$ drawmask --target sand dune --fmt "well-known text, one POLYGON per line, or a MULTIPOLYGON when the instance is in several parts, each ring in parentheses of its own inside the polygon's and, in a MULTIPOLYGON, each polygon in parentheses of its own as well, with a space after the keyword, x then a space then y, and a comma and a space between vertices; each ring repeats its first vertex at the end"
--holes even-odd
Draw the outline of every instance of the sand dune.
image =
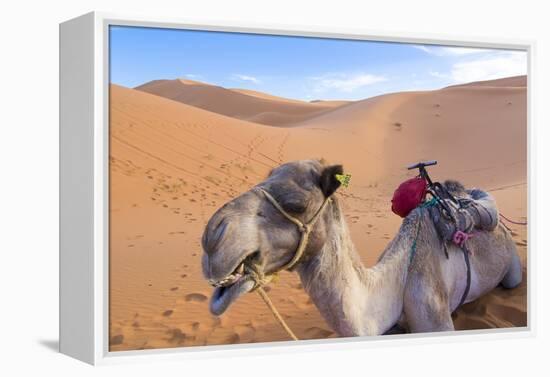
POLYGON ((258 123, 275 126, 283 126, 304 120, 331 110, 335 107, 335 103, 312 103, 278 97, 254 91, 230 89, 188 80, 176 79, 174 80, 155 80, 137 87, 135 89, 149 93, 207 110, 212 112, 258 123))
POLYGON ((337 100, 313 100, 309 102, 311 103, 325 105, 336 107, 337 107, 349 104, 354 102, 355 101, 337 100))
POLYGON ((418 160, 437 159, 440 164, 432 169, 436 176, 443 174, 461 179, 467 184, 492 188, 511 182, 525 182, 525 173, 527 136, 526 119, 526 87, 496 87, 479 85, 475 87, 466 86, 433 91, 390 94, 356 102, 309 120, 296 124, 303 128, 321 128, 331 131, 336 129, 359 135, 377 163, 384 167, 385 187, 393 188, 402 177, 404 166, 418 160))
POLYGON ((470 87, 521 87, 525 88, 527 85, 527 75, 522 75, 520 76, 516 76, 498 79, 493 80, 479 81, 469 83, 465 84, 451 86, 447 88, 470 87))
MULTIPOLYGON (((436 91, 390 94, 336 107, 315 117, 288 123, 289 127, 272 127, 225 115, 133 89, 111 85, 110 154, 110 328, 111 350, 121 350, 284 340, 288 337, 255 294, 245 295, 221 317, 213 317, 208 310, 208 299, 212 290, 202 278, 200 237, 207 220, 222 204, 264 179, 271 168, 289 160, 323 157, 331 162, 342 163, 352 175, 352 185, 338 192, 355 243, 365 266, 373 264, 400 224, 400 219, 391 213, 389 201, 394 187, 409 174, 403 166, 420 159, 438 159, 441 163, 431 171, 435 179, 457 178, 468 184, 491 190, 505 215, 521 220, 526 218, 526 88, 479 84, 474 87, 448 88, 436 91)), ((514 290, 496 289, 488 295, 460 309, 455 319, 457 329, 526 326, 526 282, 514 290)), ((269 295, 300 339, 326 338, 335 336, 304 292, 296 274, 282 273, 280 281, 270 286, 269 295)), ((254 96, 187 81, 180 84, 198 88, 217 105, 228 95, 239 100, 240 106, 254 96)), ((524 227, 511 226, 525 266, 527 234, 524 227)), ((158 82, 148 88, 176 98, 179 94, 178 84, 158 82)), ((258 117, 261 106, 251 105, 247 118, 258 117)), ((270 104, 290 104, 276 98, 255 98, 270 104)))
POLYGON ((248 89, 231 88, 229 90, 243 94, 260 98, 278 101, 294 103, 303 104, 307 104, 307 103, 329 107, 337 107, 348 104, 354 101, 338 100, 314 100, 307 102, 299 100, 286 98, 272 95, 267 93, 262 92, 248 89))
POLYGON ((276 101, 300 104, 302 105, 307 103, 307 102, 295 99, 291 99, 273 95, 266 93, 258 91, 248 89, 230 88, 231 91, 249 96, 276 101))

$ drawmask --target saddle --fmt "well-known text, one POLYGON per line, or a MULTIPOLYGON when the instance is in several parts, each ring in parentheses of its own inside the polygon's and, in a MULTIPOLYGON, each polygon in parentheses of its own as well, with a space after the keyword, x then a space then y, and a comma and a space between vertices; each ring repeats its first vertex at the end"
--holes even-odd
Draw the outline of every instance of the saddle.
POLYGON ((440 198, 437 204, 428 209, 436 229, 439 235, 443 241, 450 242, 454 240, 455 235, 459 232, 471 234, 477 231, 493 231, 498 225, 499 212, 494 198, 488 193, 479 189, 474 189, 466 190, 459 182, 453 181, 445 181, 442 186, 452 198, 440 198))

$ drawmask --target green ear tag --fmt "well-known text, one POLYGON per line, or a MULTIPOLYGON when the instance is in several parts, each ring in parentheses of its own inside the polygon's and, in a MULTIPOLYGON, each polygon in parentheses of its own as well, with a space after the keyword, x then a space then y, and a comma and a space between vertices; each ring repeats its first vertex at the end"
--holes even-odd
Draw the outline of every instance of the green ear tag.
POLYGON ((345 187, 347 188, 349 185, 351 177, 351 174, 335 174, 335 178, 345 187))

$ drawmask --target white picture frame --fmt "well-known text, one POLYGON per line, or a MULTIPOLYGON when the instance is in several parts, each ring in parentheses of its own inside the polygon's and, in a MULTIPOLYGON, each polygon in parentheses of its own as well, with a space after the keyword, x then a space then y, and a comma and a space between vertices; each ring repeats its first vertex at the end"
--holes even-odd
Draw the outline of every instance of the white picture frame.
POLYGON ((502 40, 431 35, 418 33, 389 33, 341 28, 327 29, 281 25, 242 25, 228 22, 208 24, 188 20, 151 18, 92 12, 60 24, 60 352, 91 364, 106 364, 151 359, 166 359, 199 358, 217 356, 227 357, 244 351, 251 355, 317 350, 375 347, 396 344, 470 341, 482 338, 493 339, 528 337, 535 335, 535 325, 532 281, 536 281, 534 265, 536 258, 529 233, 528 252, 528 326, 524 328, 464 331, 448 333, 395 335, 388 337, 365 337, 256 344, 212 346, 135 351, 109 352, 108 345, 108 251, 108 142, 108 90, 109 76, 108 59, 109 49, 108 30, 111 25, 143 26, 168 28, 300 36, 307 36, 444 45, 509 49, 526 51, 528 55, 528 214, 531 222, 533 205, 533 134, 531 93, 533 88, 532 59, 536 43, 528 40, 502 40))

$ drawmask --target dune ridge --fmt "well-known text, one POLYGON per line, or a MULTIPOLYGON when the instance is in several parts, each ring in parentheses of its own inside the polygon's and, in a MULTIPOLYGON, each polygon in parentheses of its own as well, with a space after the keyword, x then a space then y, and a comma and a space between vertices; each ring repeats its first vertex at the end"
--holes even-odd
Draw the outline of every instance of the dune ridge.
POLYGON ((244 120, 248 120, 262 124, 277 126, 282 126, 312 117, 331 110, 336 106, 332 103, 312 103, 278 97, 250 90, 234 89, 228 89, 218 86, 188 80, 176 79, 174 80, 155 80, 139 86, 134 89, 156 95, 207 110, 216 113, 244 120))
MULTIPOLYGON (((439 180, 450 178, 459 179, 467 185, 488 189, 496 198, 503 214, 522 221, 527 217, 526 163, 526 89, 520 87, 498 86, 493 83, 425 92, 395 93, 333 107, 329 111, 288 123, 286 127, 274 127, 219 113, 140 90, 110 85, 110 347, 112 351, 122 350, 287 340, 287 336, 256 295, 245 295, 222 317, 214 317, 207 311, 211 288, 202 277, 200 237, 207 220, 222 204, 264 179, 272 168, 290 160, 322 157, 332 163, 341 163, 352 176, 351 186, 337 192, 362 262, 367 266, 372 266, 400 225, 400 219, 390 212, 390 197, 396 185, 411 175, 403 166, 418 160, 437 158, 440 164, 431 170, 432 177, 439 180)), ((526 326, 527 289, 525 279, 521 286, 509 291, 500 288, 460 309, 454 319, 456 329, 526 326)), ((300 339, 335 337, 304 291, 296 274, 283 272, 278 283, 269 286, 269 295, 300 339)), ((511 225, 524 267, 527 259, 527 231, 524 227, 511 225)), ((230 91, 207 88, 212 94, 232 95, 237 107, 250 104, 250 96, 230 91)), ((269 104, 246 117, 252 118, 281 105, 283 100, 261 99, 269 104)), ((206 84, 186 81, 183 85, 201 88, 206 84)), ((166 91, 162 80, 148 88, 158 85, 166 91)), ((170 82, 167 88, 178 87, 170 82)))
POLYGON ((520 87, 524 88, 527 87, 527 75, 519 75, 521 76, 516 76, 491 80, 479 81, 472 82, 464 84, 450 86, 446 88, 471 87, 520 87))

